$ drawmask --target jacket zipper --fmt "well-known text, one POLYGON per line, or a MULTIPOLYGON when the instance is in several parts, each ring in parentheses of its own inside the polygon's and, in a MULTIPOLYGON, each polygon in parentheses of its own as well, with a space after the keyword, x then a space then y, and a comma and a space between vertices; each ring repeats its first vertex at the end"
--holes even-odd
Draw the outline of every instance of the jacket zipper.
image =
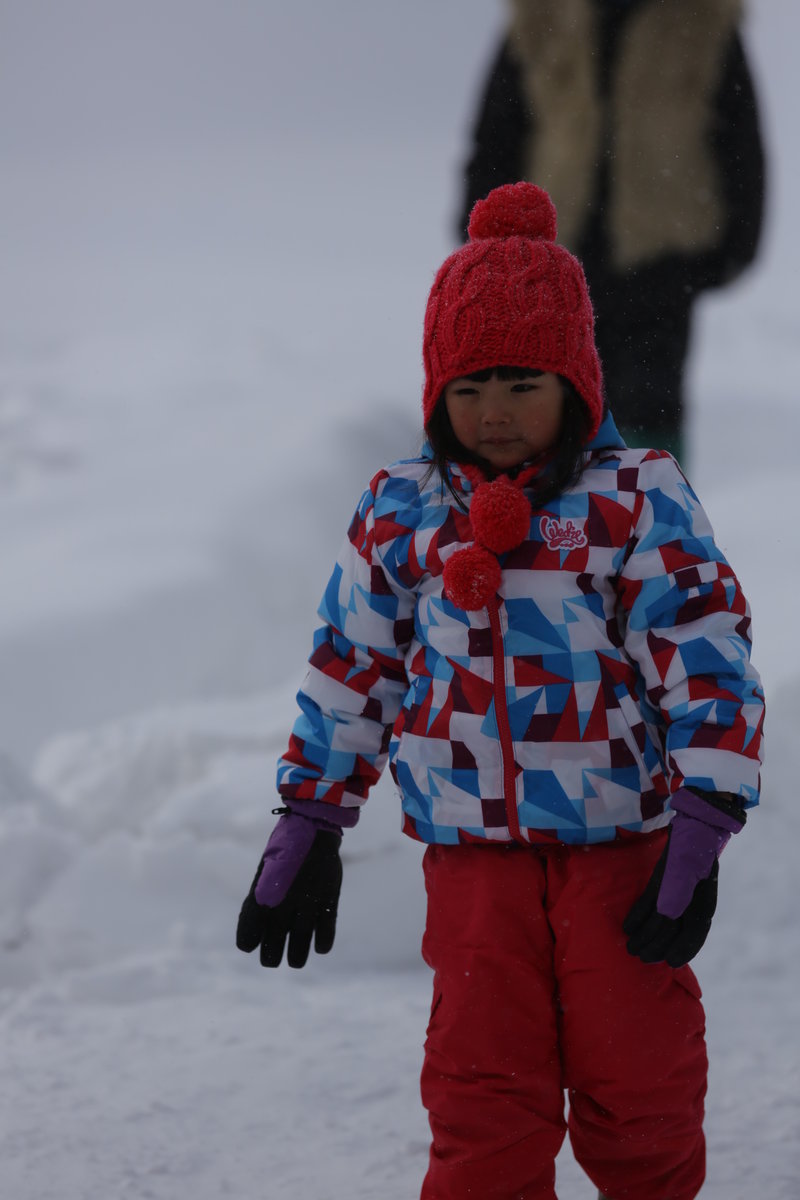
POLYGON ((525 845, 529 844, 522 834, 519 822, 516 800, 516 778, 512 736, 509 722, 505 682, 505 658, 501 625, 499 613, 499 603, 495 597, 488 606, 493 658, 493 689, 503 772, 503 791, 509 831, 513 839, 525 845))

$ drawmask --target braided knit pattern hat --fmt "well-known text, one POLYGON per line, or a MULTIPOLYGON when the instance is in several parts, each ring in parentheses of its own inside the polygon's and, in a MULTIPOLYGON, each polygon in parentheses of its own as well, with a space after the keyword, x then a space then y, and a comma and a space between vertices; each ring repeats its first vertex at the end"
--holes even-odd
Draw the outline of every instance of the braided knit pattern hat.
POLYGON ((423 412, 426 426, 445 386, 453 379, 499 365, 526 367, 562 375, 572 383, 583 400, 591 419, 587 442, 595 436, 603 416, 602 371, 594 342, 594 316, 583 270, 577 258, 555 242, 557 230, 556 211, 547 192, 533 184, 524 182, 501 186, 476 203, 469 218, 469 242, 449 256, 438 271, 429 296, 424 323, 423 358, 425 373, 423 412))

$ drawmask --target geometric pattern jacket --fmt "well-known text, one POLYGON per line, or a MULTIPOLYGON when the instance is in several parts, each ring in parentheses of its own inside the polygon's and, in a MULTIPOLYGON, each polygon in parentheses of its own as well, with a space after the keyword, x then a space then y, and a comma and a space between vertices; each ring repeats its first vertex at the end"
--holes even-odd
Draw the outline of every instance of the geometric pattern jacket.
MULTIPOLYGON (((322 619, 298 699, 300 712, 278 771, 278 790, 285 799, 312 799, 345 806, 362 805, 388 760, 402 803, 405 832, 425 842, 496 841, 594 843, 655 829, 670 821, 669 795, 685 785, 735 794, 746 808, 758 802, 764 702, 759 678, 750 662, 750 613, 735 574, 714 541, 708 518, 673 457, 662 451, 624 448, 609 416, 586 455, 579 482, 533 515, 523 544, 501 556, 502 586, 487 608, 468 612, 456 607, 442 594, 443 563, 471 537, 468 518, 442 486, 427 454, 380 469, 363 495, 318 611, 322 619)), ((450 474, 468 508, 473 487, 455 463, 450 474)))

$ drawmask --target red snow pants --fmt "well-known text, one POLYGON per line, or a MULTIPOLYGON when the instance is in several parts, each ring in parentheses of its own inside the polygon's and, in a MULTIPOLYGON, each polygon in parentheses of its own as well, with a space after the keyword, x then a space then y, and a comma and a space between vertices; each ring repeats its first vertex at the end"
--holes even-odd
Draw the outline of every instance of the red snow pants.
POLYGON ((422 954, 434 973, 434 994, 420 1085, 434 1137, 420 1200, 554 1200, 555 1159, 568 1128, 574 1156, 599 1190, 611 1200, 693 1200, 705 1177, 705 1147, 702 1126, 707 1067, 701 994, 691 969, 644 963, 628 954, 621 925, 631 905, 643 889, 662 850, 664 833, 589 847, 479 845, 429 846, 423 859, 429 906, 422 954), (564 1091, 569 1096, 569 1119, 564 1118, 564 1091))

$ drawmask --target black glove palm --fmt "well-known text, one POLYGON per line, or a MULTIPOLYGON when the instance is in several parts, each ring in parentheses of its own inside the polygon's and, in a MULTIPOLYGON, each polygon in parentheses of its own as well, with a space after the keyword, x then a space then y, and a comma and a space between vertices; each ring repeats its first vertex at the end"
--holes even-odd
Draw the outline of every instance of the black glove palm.
POLYGON ((718 878, 718 861, 714 861, 710 875, 696 884, 692 898, 684 912, 676 920, 657 912, 656 903, 663 876, 668 850, 668 846, 662 854, 644 891, 632 907, 622 927, 628 937, 627 950, 647 964, 664 961, 673 968, 681 967, 693 959, 705 942, 710 929, 717 902, 718 878))
POLYGON ((328 953, 333 946, 339 897, 342 880, 342 866, 339 854, 340 835, 323 831, 317 833, 307 856, 283 900, 274 907, 259 904, 255 898, 255 890, 263 865, 261 861, 250 890, 241 908, 237 928, 236 944, 239 949, 249 953, 260 945, 260 961, 263 966, 275 968, 280 965, 288 936, 287 962, 292 969, 305 966, 313 937, 315 951, 320 954, 328 953))

